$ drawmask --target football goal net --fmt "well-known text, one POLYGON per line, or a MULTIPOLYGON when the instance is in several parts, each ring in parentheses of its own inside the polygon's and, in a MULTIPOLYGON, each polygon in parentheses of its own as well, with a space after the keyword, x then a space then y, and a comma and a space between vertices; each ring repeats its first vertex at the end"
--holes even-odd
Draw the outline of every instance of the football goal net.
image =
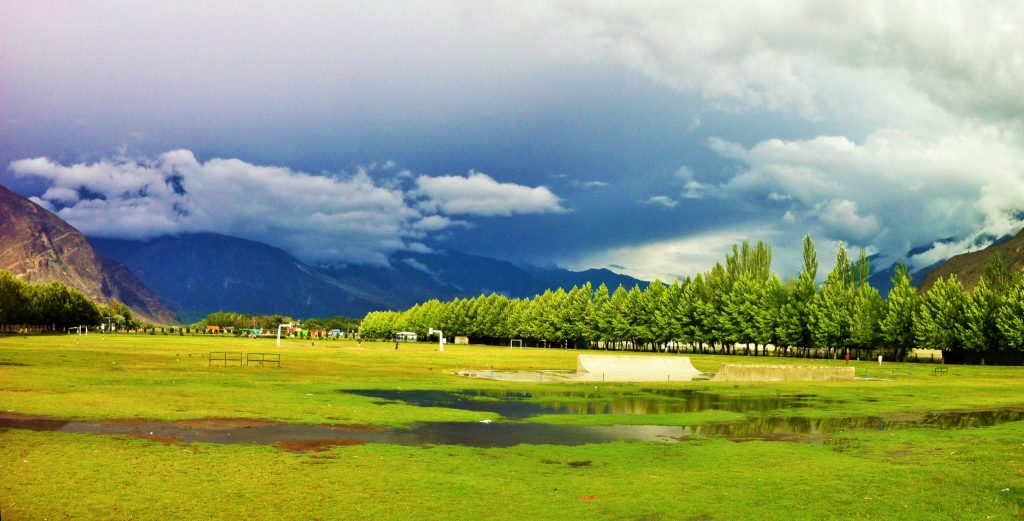
POLYGON ((523 346, 523 340, 521 339, 511 339, 510 342, 510 348, 517 347, 522 348, 523 346))

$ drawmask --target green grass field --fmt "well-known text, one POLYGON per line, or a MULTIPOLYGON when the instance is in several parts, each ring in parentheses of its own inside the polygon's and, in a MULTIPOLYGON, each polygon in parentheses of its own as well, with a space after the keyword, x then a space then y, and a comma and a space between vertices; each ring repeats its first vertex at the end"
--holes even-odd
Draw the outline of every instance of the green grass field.
MULTIPOLYGON (((624 441, 573 446, 523 444, 499 449, 451 445, 409 446, 369 443, 298 452, 266 444, 179 443, 122 436, 0 429, 0 516, 4 519, 617 519, 1024 519, 1024 421, 991 426, 953 430, 926 428, 842 431, 813 442, 696 438, 675 443, 624 441)), ((768 415, 838 418, 872 416, 899 418, 931 411, 1024 407, 1024 367, 951 366, 947 376, 931 376, 932 365, 884 364, 913 372, 913 379, 824 383, 724 383, 708 382, 623 384, 502 382, 458 377, 454 372, 465 369, 526 370, 575 368, 576 351, 448 345, 440 354, 435 344, 395 344, 289 340, 279 349, 273 341, 230 338, 92 334, 88 336, 0 336, 0 413, 78 420, 239 418, 380 428, 408 427, 418 422, 504 421, 495 413, 391 403, 338 390, 378 389, 560 392, 585 402, 651 390, 693 389, 740 399, 813 395, 821 406, 765 412, 709 411, 637 415, 540 415, 519 421, 573 425, 690 425, 768 415), (207 367, 209 351, 282 353, 282 367, 207 367)), ((722 363, 843 364, 838 362, 752 357, 692 356, 696 368, 712 372, 722 363)), ((858 372, 877 370, 877 363, 857 362, 858 372)))

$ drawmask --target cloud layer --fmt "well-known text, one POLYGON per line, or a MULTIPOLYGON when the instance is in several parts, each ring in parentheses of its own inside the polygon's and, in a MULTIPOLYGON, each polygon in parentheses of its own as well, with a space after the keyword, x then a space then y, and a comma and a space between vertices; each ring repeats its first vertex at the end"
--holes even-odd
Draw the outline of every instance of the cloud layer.
MULTIPOLYGON (((1024 5, 1014 1, 791 0, 598 2, 587 0, 499 2, 328 2, 289 7, 263 0, 234 4, 188 1, 163 4, 116 2, 101 10, 88 3, 12 2, 0 21, 0 165, 23 158, 48 157, 16 163, 29 181, 19 188, 99 233, 130 235, 213 228, 275 241, 311 259, 376 259, 398 247, 424 247, 433 238, 475 253, 543 262, 591 259, 655 274, 644 255, 675 244, 662 276, 702 264, 719 237, 765 238, 799 247, 799 238, 810 232, 824 245, 840 240, 896 259, 924 243, 955 236, 914 259, 922 263, 978 246, 978 237, 1016 232, 1024 202, 1024 5), (85 162, 123 145, 150 158, 85 162), (323 194, 292 208, 288 187, 323 194), (174 151, 183 147, 202 157, 244 157, 201 162, 174 151), (254 204, 249 208, 230 196, 244 187, 254 204), (351 174, 319 174, 377 162, 351 174), (393 158, 411 172, 399 174, 384 159, 393 158), (552 215, 545 221, 517 218, 523 213, 552 215)), ((800 268, 777 263, 784 274, 800 268)))
MULTIPOLYGON (((805 123, 801 138, 784 125, 730 139, 721 127, 709 135, 708 148, 733 168, 719 169, 713 174, 683 165, 676 174, 685 184, 682 198, 714 197, 760 214, 746 228, 757 231, 766 221, 781 242, 795 243, 794 237, 810 232, 823 241, 839 240, 883 254, 891 260, 906 258, 909 249, 953 235, 964 239, 936 244, 931 253, 910 259, 920 266, 978 246, 979 238, 1016 233, 1024 223, 1020 218, 1024 203, 1024 74, 1024 8, 1016 2, 824 2, 807 0, 791 2, 744 2, 741 7, 713 2, 689 2, 685 9, 659 2, 596 5, 588 2, 533 3, 528 21, 540 27, 564 27, 566 52, 591 58, 604 54, 658 82, 681 92, 701 95, 709 109, 698 121, 714 123, 717 114, 735 113, 755 123, 764 117, 805 123)), ((647 244, 654 249, 666 243, 661 239, 647 244)), ((674 243, 687 244, 685 235, 674 243)))
POLYGON ((361 169, 350 175, 312 175, 282 167, 260 166, 237 159, 212 159, 200 162, 190 150, 178 149, 145 160, 124 157, 64 166, 46 158, 16 160, 9 167, 16 175, 40 178, 49 183, 46 192, 34 199, 90 236, 140 239, 186 232, 218 232, 258 240, 286 249, 308 262, 385 264, 387 254, 397 250, 426 248, 418 242, 441 230, 471 225, 465 220, 451 219, 449 215, 482 216, 559 212, 558 198, 545 187, 532 188, 512 183, 500 183, 484 174, 473 172, 468 176, 416 177, 416 189, 402 189, 400 174, 381 184, 370 174, 385 175, 392 165, 383 165, 384 171, 361 169))
POLYGON ((546 187, 528 187, 511 183, 499 183, 484 173, 471 172, 467 177, 453 176, 430 177, 426 176, 417 176, 418 192, 426 198, 421 207, 451 215, 508 216, 519 214, 559 212, 566 211, 561 205, 559 198, 546 187))

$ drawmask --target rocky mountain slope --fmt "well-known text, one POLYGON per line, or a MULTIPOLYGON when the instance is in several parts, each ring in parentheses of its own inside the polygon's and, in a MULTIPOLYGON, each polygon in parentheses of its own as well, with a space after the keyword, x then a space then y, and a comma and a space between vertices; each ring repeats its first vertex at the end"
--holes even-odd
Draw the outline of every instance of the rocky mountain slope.
POLYGON ((994 244, 984 249, 951 257, 932 271, 923 282, 920 287, 920 291, 925 291, 929 288, 939 279, 954 275, 968 291, 973 290, 981 278, 985 268, 994 257, 1001 254, 1006 265, 1017 272, 1024 273, 1024 229, 1015 236, 1005 241, 998 241, 994 244))
POLYGON ((0 269, 10 272, 22 280, 32 283, 60 282, 80 291, 95 302, 106 304, 116 299, 127 305, 141 318, 155 323, 172 323, 176 321, 175 315, 158 296, 132 275, 130 271, 113 260, 100 258, 87 240, 81 233, 54 214, 0 185, 0 269))

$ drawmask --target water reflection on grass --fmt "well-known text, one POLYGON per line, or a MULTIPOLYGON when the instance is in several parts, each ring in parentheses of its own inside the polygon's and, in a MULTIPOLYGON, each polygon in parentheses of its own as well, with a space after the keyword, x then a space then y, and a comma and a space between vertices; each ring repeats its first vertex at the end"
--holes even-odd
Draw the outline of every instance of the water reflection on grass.
POLYGON ((517 419, 546 414, 559 415, 657 415, 715 410, 746 413, 758 413, 823 405, 823 401, 812 395, 785 395, 773 397, 749 397, 717 394, 691 390, 675 390, 645 389, 637 393, 610 396, 606 393, 593 393, 573 391, 533 392, 511 391, 469 390, 455 391, 374 389, 370 390, 342 390, 341 392, 379 399, 378 404, 401 403, 421 407, 438 407, 498 414, 507 419, 517 419))

